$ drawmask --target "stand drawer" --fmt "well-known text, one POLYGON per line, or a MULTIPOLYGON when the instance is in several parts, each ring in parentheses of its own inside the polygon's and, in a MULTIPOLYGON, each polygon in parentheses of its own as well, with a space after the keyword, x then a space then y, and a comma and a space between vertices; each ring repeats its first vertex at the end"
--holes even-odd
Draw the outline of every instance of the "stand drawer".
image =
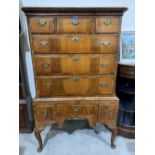
POLYGON ((36 119, 36 120, 45 121, 51 121, 55 119, 54 105, 45 105, 47 104, 43 105, 45 104, 42 104, 34 106, 34 109, 33 107, 35 115, 36 119))
POLYGON ((97 106, 95 105, 87 104, 83 105, 76 104, 72 105, 58 105, 56 108, 56 115, 96 115, 97 113, 97 106))

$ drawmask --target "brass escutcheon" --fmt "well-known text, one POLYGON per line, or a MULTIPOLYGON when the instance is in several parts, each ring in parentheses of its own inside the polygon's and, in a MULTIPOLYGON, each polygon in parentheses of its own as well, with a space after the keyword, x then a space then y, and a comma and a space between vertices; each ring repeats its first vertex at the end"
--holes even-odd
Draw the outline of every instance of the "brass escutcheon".
POLYGON ((51 83, 46 83, 42 85, 44 86, 44 87, 48 89, 53 88, 55 85, 51 83))
POLYGON ((80 77, 79 76, 76 76, 72 77, 72 80, 75 81, 79 81, 80 79, 80 77))
POLYGON ((42 67, 45 68, 49 67, 49 64, 45 63, 44 64, 43 62, 42 67))
POLYGON ((100 85, 99 83, 100 87, 104 88, 108 86, 108 84, 106 83, 100 83, 100 85))
POLYGON ((76 107, 72 108, 73 111, 78 112, 80 111, 80 107, 76 107))
POLYGON ((43 117, 46 118, 48 114, 47 111, 43 111, 42 113, 41 111, 41 115, 45 116, 43 117))
POLYGON ((106 25, 110 25, 112 22, 112 20, 107 18, 107 19, 104 20, 104 24, 106 25))
POLYGON ((101 45, 108 46, 110 45, 110 42, 111 41, 107 40, 101 43, 103 44, 101 45))
POLYGON ((75 55, 76 56, 72 56, 72 61, 79 61, 80 59, 80 57, 75 55))
POLYGON ((40 19, 39 21, 39 25, 42 26, 43 26, 47 23, 46 22, 44 19, 40 19))
POLYGON ((99 65, 102 67, 108 67, 109 64, 103 63, 99 65))
POLYGON ((77 19, 72 19, 72 25, 77 26, 79 23, 77 19))
POLYGON ((47 46, 48 44, 48 42, 46 41, 41 41, 40 44, 42 46, 47 46))
POLYGON ((77 42, 79 39, 77 36, 73 36, 72 39, 73 42, 77 42))

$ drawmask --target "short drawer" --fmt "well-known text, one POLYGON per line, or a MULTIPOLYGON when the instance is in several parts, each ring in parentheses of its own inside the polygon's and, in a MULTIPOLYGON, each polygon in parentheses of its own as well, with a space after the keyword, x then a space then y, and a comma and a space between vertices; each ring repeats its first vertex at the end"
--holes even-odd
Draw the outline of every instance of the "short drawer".
POLYGON ((97 113, 97 106, 92 104, 93 105, 89 104, 81 105, 75 104, 77 105, 58 105, 56 108, 56 115, 96 115, 97 113))
POLYGON ((76 16, 67 16, 65 17, 57 17, 56 32, 59 33, 92 33, 94 31, 94 27, 95 23, 93 19, 93 17, 76 16))
POLYGON ((120 28, 121 18, 118 16, 99 16, 101 17, 97 17, 96 20, 96 33, 116 33, 120 32, 120 28))
POLYGON ((115 53, 118 51, 119 35, 115 34, 92 35, 86 34, 87 35, 77 34, 66 34, 64 35, 32 35, 32 44, 33 44, 32 48, 34 53, 94 53, 115 53))
POLYGON ((37 94, 40 97, 60 96, 65 96, 65 95, 69 96, 86 95, 109 95, 114 93, 114 83, 115 79, 113 75, 83 75, 81 76, 39 76, 36 78, 37 94))
POLYGON ((54 19, 51 17, 31 17, 29 20, 29 28, 31 33, 54 33, 54 19))
POLYGON ((54 105, 41 104, 39 105, 35 105, 34 108, 35 119, 37 120, 44 121, 50 121, 54 120, 54 116, 55 118, 54 113, 54 105))
POLYGON ((108 101, 99 101, 99 107, 98 118, 99 122, 104 123, 111 126, 108 127, 113 127, 113 126, 115 127, 117 123, 118 110, 119 106, 119 100, 117 99, 113 99, 112 101, 112 99, 108 101))
POLYGON ((44 55, 38 54, 40 55, 34 55, 34 68, 37 75, 42 75, 61 74, 114 74, 116 66, 116 55, 114 54, 50 54, 44 55))

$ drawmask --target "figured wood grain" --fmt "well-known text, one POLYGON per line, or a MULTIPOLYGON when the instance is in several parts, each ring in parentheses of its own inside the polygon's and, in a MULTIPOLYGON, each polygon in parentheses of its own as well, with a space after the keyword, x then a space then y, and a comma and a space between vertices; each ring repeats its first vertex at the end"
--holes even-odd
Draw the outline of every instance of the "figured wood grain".
POLYGON ((38 94, 39 97, 59 96, 68 95, 74 95, 72 96, 81 95, 85 95, 106 94, 110 94, 112 95, 114 91, 113 89, 114 85, 114 76, 110 75, 91 75, 93 76, 85 75, 82 76, 40 76, 36 78, 38 94), (100 85, 104 84, 103 85, 103 86, 100 85))
POLYGON ((34 55, 34 62, 36 75, 46 75, 65 74, 70 74, 68 75, 77 74, 114 74, 115 70, 116 62, 117 64, 116 55, 114 54, 105 54, 107 55, 101 54, 69 54, 71 55, 65 54, 54 54, 48 55, 50 54, 44 55, 39 55, 34 55))
POLYGON ((101 17, 97 17, 96 20, 96 32, 99 33, 119 33, 120 29, 121 17, 117 16, 118 17, 114 16, 99 16, 101 17), (106 25, 105 22, 107 20, 111 20, 111 23, 106 25))
POLYGON ((119 45, 121 22, 121 17, 128 8, 49 8, 51 7, 43 8, 34 8, 26 7, 22 9, 26 14, 28 18, 28 22, 30 41, 36 85, 36 97, 34 100, 33 105, 35 120, 35 125, 37 133, 38 133, 36 137, 39 143, 39 150, 42 150, 40 131, 48 125, 56 123, 61 127, 63 126, 65 120, 78 119, 88 120, 91 127, 95 127, 97 121, 98 122, 106 125, 112 130, 111 143, 111 147, 115 148, 114 140, 115 140, 117 129, 116 123, 117 121, 118 99, 115 95, 115 87, 117 63, 117 56, 119 49, 119 45), (42 24, 38 26, 38 19, 40 22, 40 19, 46 20, 46 24, 42 24))
POLYGON ((50 105, 46 106, 48 105, 41 105, 37 106, 35 110, 36 111, 36 115, 38 116, 36 116, 39 121, 43 121, 54 120, 55 115, 54 110, 54 106, 50 105))
POLYGON ((34 53, 116 53, 118 50, 118 39, 119 35, 117 34, 110 34, 96 35, 92 35, 84 34, 86 35, 78 34, 65 34, 63 35, 32 35, 32 44, 33 44, 32 48, 34 53), (40 44, 43 42, 45 42, 48 44, 44 46, 40 44), (77 37, 77 41, 72 40, 77 37), (108 42, 108 45, 105 44, 108 42))
POLYGON ((96 104, 92 104, 88 102, 87 103, 84 101, 79 101, 83 104, 82 105, 78 104, 80 102, 75 101, 77 102, 73 102, 72 105, 65 105, 64 107, 64 104, 58 105, 56 107, 56 115, 62 116, 63 115, 96 115, 97 113, 97 104, 95 105, 96 104))
POLYGON ((54 33, 54 18, 50 17, 33 17, 29 18, 29 28, 32 34, 33 33, 54 33), (44 22, 46 23, 42 25, 40 23, 42 19, 43 23, 44 22))
POLYGON ((110 101, 99 101, 99 107, 98 118, 99 122, 106 124, 107 126, 111 128, 115 128, 116 127, 118 112, 119 103, 118 100, 112 100, 110 101))
POLYGON ((59 16, 56 20, 57 20, 56 29, 56 33, 90 33, 94 32, 94 26, 95 26, 94 22, 94 18, 92 17, 85 16, 87 17, 81 16, 64 16, 66 17, 62 16, 63 17, 59 16), (73 25, 74 18, 76 18, 76 20, 77 24, 73 25))
MULTIPOLYGON (((55 98, 45 98, 47 99, 40 98, 36 98, 33 105, 35 110, 41 107, 43 107, 49 110, 52 106, 51 112, 55 114, 55 121, 53 122, 59 122, 57 123, 63 124, 66 119, 73 119, 89 118, 89 121, 93 121, 93 118, 88 116, 94 116, 97 118, 96 119, 94 123, 98 121, 99 122, 105 124, 109 127, 114 129, 115 128, 116 128, 118 108, 119 99, 116 97, 81 97, 75 98, 77 97, 65 98, 57 98, 53 97, 55 98), (78 108, 78 107, 82 108, 77 112, 74 111, 74 108, 78 108), (98 117, 95 116, 97 116, 98 114, 98 117), (54 108, 54 112, 53 110, 54 108)), ((41 128, 41 126, 50 123, 47 121, 48 122, 39 124, 41 128)), ((37 120, 36 118, 37 124, 41 121, 37 118, 37 120)), ((51 121, 53 120, 51 119, 50 119, 51 121)))

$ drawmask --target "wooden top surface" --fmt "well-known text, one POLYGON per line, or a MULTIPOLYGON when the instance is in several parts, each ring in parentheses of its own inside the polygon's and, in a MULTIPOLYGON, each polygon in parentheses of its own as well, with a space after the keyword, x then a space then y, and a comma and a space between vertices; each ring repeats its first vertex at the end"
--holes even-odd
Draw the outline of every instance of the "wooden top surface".
POLYGON ((100 101, 106 100, 104 101, 111 100, 109 101, 114 100, 118 100, 118 97, 114 96, 110 97, 101 97, 98 96, 94 97, 56 97, 42 98, 35 98, 34 101, 42 102, 45 101, 43 102, 48 101, 46 102, 51 101, 71 101, 75 100, 73 101, 78 100, 84 100, 87 101, 85 100, 91 101, 96 100, 94 101, 98 100, 102 100, 100 101))
POLYGON ((48 14, 46 13, 51 14, 49 13, 54 14, 64 14, 77 13, 82 14, 80 13, 88 14, 86 13, 92 14, 96 14, 113 15, 123 15, 124 12, 128 10, 126 7, 68 7, 70 8, 65 7, 61 8, 63 7, 23 7, 22 10, 27 14, 25 15, 41 14, 48 14))

